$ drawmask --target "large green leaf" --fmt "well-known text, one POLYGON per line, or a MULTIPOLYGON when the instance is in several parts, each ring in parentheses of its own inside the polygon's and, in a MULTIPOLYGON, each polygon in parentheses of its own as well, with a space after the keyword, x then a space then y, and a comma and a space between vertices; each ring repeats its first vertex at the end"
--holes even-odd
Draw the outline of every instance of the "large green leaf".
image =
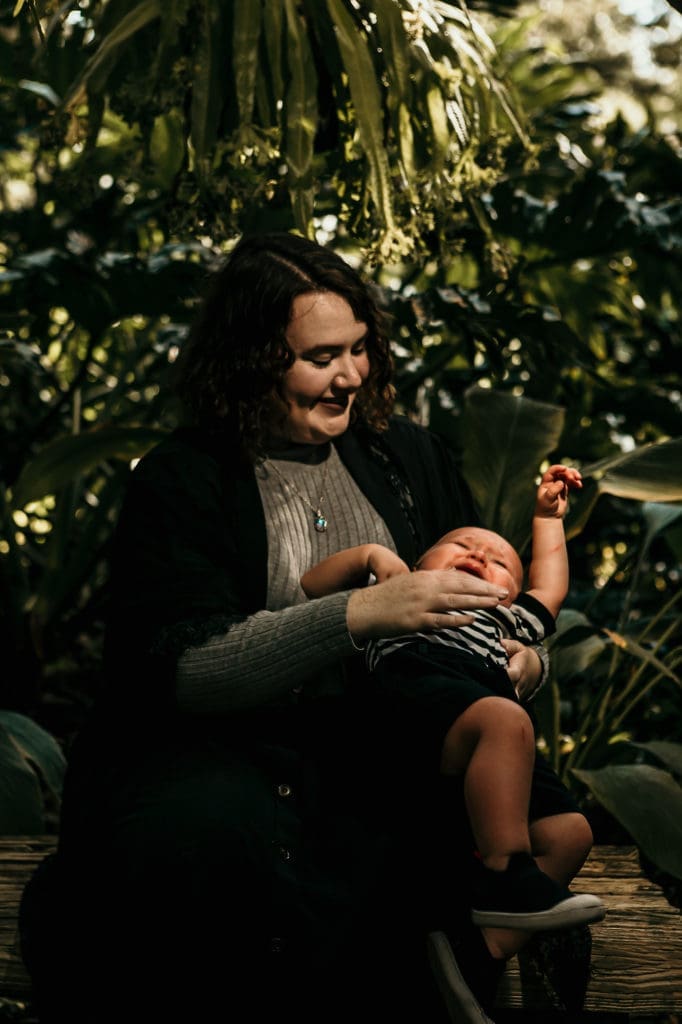
POLYGON ((242 125, 250 124, 253 117, 255 86, 258 67, 258 51, 262 20, 262 5, 251 0, 233 0, 233 59, 237 104, 242 125))
POLYGON ((411 247, 407 238, 396 226, 392 202, 392 192, 383 125, 383 112, 381 94, 376 72, 368 44, 342 0, 327 0, 327 7, 336 30, 338 44, 344 64, 354 109, 358 135, 369 167, 369 182, 371 195, 380 221, 384 229, 380 252, 382 258, 388 262, 406 253, 411 247))
POLYGON ((161 0, 140 0, 118 23, 114 28, 109 31, 96 51, 86 64, 83 70, 70 87, 64 101, 66 106, 78 99, 81 90, 103 65, 110 61, 116 54, 117 50, 135 34, 161 15, 161 0))
POLYGON ((45 447, 22 471, 13 492, 12 500, 15 507, 20 508, 30 501, 39 500, 48 494, 52 494, 76 477, 110 458, 129 459, 140 457, 164 437, 165 433, 156 429, 140 427, 112 427, 94 429, 77 435, 60 438, 45 447))
POLYGON ((290 75, 286 106, 285 156, 289 172, 289 187, 297 226, 302 233, 308 234, 313 214, 313 192, 312 169, 315 133, 318 121, 317 92, 317 80, 310 44, 296 3, 292 0, 285 0, 285 7, 287 23, 287 47, 290 75))
POLYGON ((569 680, 577 674, 583 672, 592 665, 607 647, 606 641, 596 631, 594 626, 584 613, 573 609, 562 609, 557 619, 556 632, 548 639, 548 649, 550 653, 550 664, 554 677, 561 683, 569 680))
POLYGON ((395 108, 399 99, 405 102, 411 93, 411 81, 410 76, 411 64, 408 40, 405 30, 401 10, 394 0, 374 0, 373 7, 377 16, 377 28, 384 52, 388 71, 390 76, 391 87, 388 91, 387 100, 389 107, 395 108))
POLYGON ((26 761, 6 728, 0 724, 0 834, 6 835, 19 834, 39 834, 44 831, 43 804, 38 778, 26 761))
POLYGON ((123 490, 122 472, 112 474, 98 491, 98 505, 89 509, 87 515, 81 522, 74 517, 72 503, 68 501, 70 487, 60 496, 54 528, 45 546, 46 562, 42 577, 34 592, 34 599, 31 610, 31 631, 36 647, 42 642, 43 634, 55 616, 63 609, 76 606, 82 588, 103 556, 103 551, 112 533, 112 510, 117 505, 123 490), (60 514, 63 503, 65 507, 64 514, 60 514))
POLYGON ((524 547, 529 535, 536 488, 535 480, 540 464, 558 445, 564 422, 564 409, 511 394, 474 387, 466 392, 461 415, 461 434, 466 440, 463 462, 463 471, 486 525, 502 534, 520 550, 524 547))
POLYGON ((66 765, 65 758, 59 745, 49 733, 30 718, 17 712, 0 711, 0 728, 10 735, 15 746, 25 761, 36 769, 55 798, 60 799, 66 765))
POLYGON ((682 501, 682 438, 675 438, 646 446, 582 467, 583 477, 595 477, 600 492, 620 497, 652 502, 667 502, 682 501))
POLYGON ((664 764, 674 774, 682 777, 682 744, 666 741, 654 740, 649 742, 632 743, 634 747, 650 752, 664 764))
POLYGON ((200 181, 205 179, 209 171, 209 155, 216 140, 219 121, 224 99, 221 93, 221 73, 229 57, 221 49, 223 42, 222 7, 207 0, 203 0, 198 13, 198 36, 191 96, 191 140, 196 162, 196 169, 200 181))
POLYGON ((163 188, 169 188, 183 164, 185 150, 183 120, 179 110, 172 109, 166 113, 161 114, 155 119, 150 139, 150 157, 154 165, 159 182, 163 188))
POLYGON ((611 494, 618 497, 646 502, 650 505, 647 522, 647 542, 679 516, 677 512, 656 512, 658 503, 682 501, 682 439, 677 438, 649 445, 616 455, 582 467, 584 489, 572 496, 572 515, 567 524, 567 537, 572 537, 580 533, 589 518, 598 499, 601 494, 611 494))
POLYGON ((575 643, 551 647, 551 664, 553 672, 560 683, 564 683, 589 668, 601 655, 606 648, 606 643, 597 633, 593 634, 575 643))
POLYGON ((277 107, 278 100, 285 94, 282 64, 283 51, 282 42, 282 25, 284 12, 282 7, 281 0, 265 0, 263 16, 263 26, 265 47, 267 58, 267 75, 271 84, 271 92, 272 110, 268 119, 274 124, 280 123, 280 116, 277 107))
POLYGON ((682 788, 669 773, 646 765, 618 765, 595 770, 574 770, 574 774, 587 786, 595 797, 627 830, 648 858, 663 870, 682 880, 682 788))
POLYGON ((682 518, 682 505, 662 504, 654 502, 645 502, 642 508, 643 516, 647 529, 644 547, 648 546, 653 537, 667 529, 673 523, 682 518))

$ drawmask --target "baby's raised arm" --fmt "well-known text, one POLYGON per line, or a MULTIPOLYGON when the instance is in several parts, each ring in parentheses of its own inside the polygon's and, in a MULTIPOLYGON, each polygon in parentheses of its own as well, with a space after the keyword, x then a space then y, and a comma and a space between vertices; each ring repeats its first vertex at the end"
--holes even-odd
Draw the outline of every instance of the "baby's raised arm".
POLYGON ((567 511, 569 491, 574 488, 582 488, 582 481, 581 474, 577 469, 560 465, 552 465, 543 475, 537 493, 534 516, 544 518, 556 518, 563 519, 567 511))
POLYGON ((377 544, 366 544, 343 550, 323 560, 303 575, 300 582, 303 590, 309 598, 317 598, 346 589, 366 585, 370 573, 374 575, 378 583, 400 574, 409 573, 409 568, 401 558, 387 547, 377 544))
POLYGON ((563 519, 567 511, 569 490, 582 488, 582 479, 578 470, 561 465, 552 465, 543 475, 538 489, 532 527, 532 558, 529 570, 529 592, 544 604, 553 615, 557 615, 568 590, 569 574, 563 519))

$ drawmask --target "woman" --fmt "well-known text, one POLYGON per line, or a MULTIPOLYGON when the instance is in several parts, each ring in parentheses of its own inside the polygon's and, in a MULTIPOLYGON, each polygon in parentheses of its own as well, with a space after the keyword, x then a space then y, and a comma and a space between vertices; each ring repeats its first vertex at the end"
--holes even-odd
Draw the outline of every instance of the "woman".
MULTIPOLYGON (((213 1019, 266 1020, 276 1013, 302 1020, 381 1019, 413 1009, 422 1021, 441 1017, 424 956, 426 932, 458 915, 457 873, 449 856, 442 877, 431 855, 430 831, 443 817, 434 806, 453 793, 437 779, 391 764, 391 731, 363 693, 364 671, 356 652, 369 638, 442 627, 460 621, 468 608, 496 605, 503 592, 465 573, 431 572, 396 577, 372 588, 307 601, 298 581, 305 570, 330 553, 363 542, 376 542, 394 549, 408 564, 455 523, 475 521, 471 500, 448 450, 437 438, 403 420, 392 419, 391 363, 384 319, 360 277, 334 253, 299 237, 277 234, 244 239, 216 276, 178 363, 178 391, 192 423, 154 448, 133 472, 115 540, 106 649, 107 684, 94 719, 74 751, 65 795, 59 855, 52 869, 73 925, 70 937, 61 936, 64 914, 55 909, 58 946, 49 971, 27 912, 26 946, 45 1020, 58 1019, 66 1001, 71 1020, 213 1019), (78 983, 86 998, 74 1000, 73 957, 79 958, 78 983)), ((537 652, 517 646, 509 671, 531 690, 541 675, 537 652)), ((461 837, 451 836, 435 845, 452 851, 461 837)))

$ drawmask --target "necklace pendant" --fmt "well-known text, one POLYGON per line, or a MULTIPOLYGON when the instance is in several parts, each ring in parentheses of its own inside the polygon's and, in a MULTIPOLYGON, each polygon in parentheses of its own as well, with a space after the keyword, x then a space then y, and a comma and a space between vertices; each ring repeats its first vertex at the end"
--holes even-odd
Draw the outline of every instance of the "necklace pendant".
POLYGON ((313 522, 314 528, 316 531, 321 533, 326 532, 328 523, 326 518, 319 509, 314 512, 313 522))

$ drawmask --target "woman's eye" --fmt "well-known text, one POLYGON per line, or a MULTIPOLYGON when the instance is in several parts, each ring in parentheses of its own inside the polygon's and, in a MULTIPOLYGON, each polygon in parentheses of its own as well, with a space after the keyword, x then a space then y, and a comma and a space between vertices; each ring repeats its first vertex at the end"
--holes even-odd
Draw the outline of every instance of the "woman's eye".
POLYGON ((325 367, 330 365, 331 361, 331 357, 319 357, 317 358, 313 358, 310 360, 313 365, 317 367, 325 367))

